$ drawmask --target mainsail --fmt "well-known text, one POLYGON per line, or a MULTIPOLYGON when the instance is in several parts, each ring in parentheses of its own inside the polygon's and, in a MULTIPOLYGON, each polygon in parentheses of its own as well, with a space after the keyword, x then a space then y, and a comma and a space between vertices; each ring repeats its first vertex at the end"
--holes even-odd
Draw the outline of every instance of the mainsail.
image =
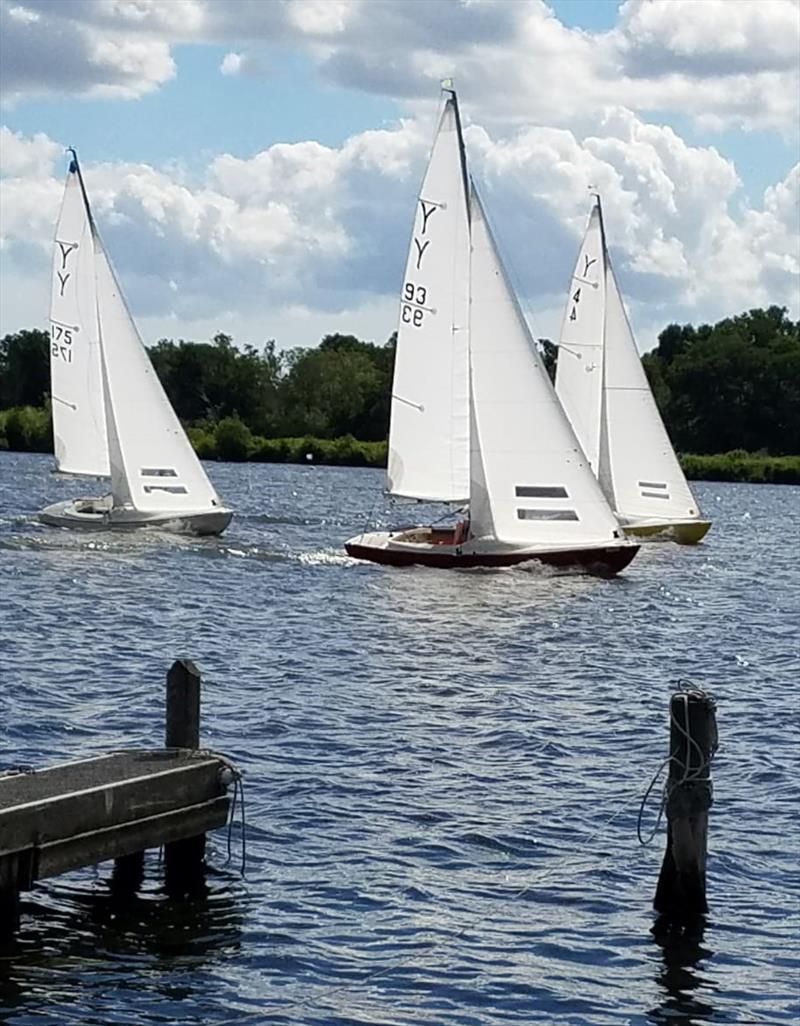
POLYGON ((464 501, 469 493, 469 418, 468 405, 469 229, 465 163, 457 102, 454 93, 447 98, 419 196, 401 296, 391 411, 387 481, 389 491, 395 495, 437 501, 464 501))
POLYGON ((73 153, 67 176, 64 195, 55 235, 50 310, 50 355, 52 411, 56 465, 59 471, 76 475, 108 476, 109 468, 95 291, 94 258, 91 218, 86 199, 77 159, 73 153))
POLYGON ((553 389, 503 269, 483 208, 473 186, 471 197, 471 222, 472 230, 470 343, 472 436, 471 441, 471 530, 474 537, 492 537, 505 544, 565 548, 615 540, 619 528, 553 389))

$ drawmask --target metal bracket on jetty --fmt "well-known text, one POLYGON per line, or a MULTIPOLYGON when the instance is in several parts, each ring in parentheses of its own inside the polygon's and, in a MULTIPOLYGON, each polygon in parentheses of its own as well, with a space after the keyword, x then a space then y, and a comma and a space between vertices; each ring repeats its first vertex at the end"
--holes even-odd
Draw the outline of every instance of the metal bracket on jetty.
POLYGON ((190 660, 177 660, 167 673, 166 746, 159 750, 129 750, 54 766, 40 771, 29 770, 0 775, 0 927, 14 924, 20 892, 30 890, 36 881, 114 858, 115 862, 112 886, 130 891, 140 887, 143 878, 145 849, 165 846, 165 884, 169 893, 192 893, 204 880, 206 831, 226 825, 230 803, 227 791, 239 774, 226 757, 200 749, 200 673, 190 660))

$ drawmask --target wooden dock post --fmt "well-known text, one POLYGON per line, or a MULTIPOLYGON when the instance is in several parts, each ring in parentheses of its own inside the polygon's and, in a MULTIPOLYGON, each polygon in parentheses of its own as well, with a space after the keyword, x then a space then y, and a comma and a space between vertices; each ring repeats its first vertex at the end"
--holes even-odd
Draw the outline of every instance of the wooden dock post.
MULTIPOLYGON (((179 659, 174 662, 167 675, 166 718, 165 744, 167 748, 200 749, 200 737, 201 675, 194 663, 187 659, 179 659)), ((174 896, 202 893, 205 888, 205 860, 206 838, 204 833, 193 837, 185 838, 164 845, 165 872, 165 886, 168 893, 174 896)))
POLYGON ((687 925, 708 911, 706 896, 706 873, 708 813, 712 803, 712 787, 710 764, 717 747, 717 730, 714 699, 701 689, 673 693, 670 705, 670 767, 667 788, 666 810, 668 821, 667 844, 654 899, 654 907, 660 916, 660 924, 687 925))

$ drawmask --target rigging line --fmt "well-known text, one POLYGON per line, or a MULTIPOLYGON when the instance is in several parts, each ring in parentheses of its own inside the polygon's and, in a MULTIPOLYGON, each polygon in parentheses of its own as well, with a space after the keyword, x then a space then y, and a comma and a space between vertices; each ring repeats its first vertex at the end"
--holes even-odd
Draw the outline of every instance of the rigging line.
POLYGON ((525 325, 537 355, 541 361, 542 356, 539 350, 538 341, 533 330, 533 311, 521 287, 521 281, 508 247, 501 244, 501 234, 497 231, 495 222, 488 211, 484 206, 484 216, 489 226, 490 231, 496 242, 501 262, 509 278, 515 294, 515 298, 525 321, 525 325))
POLYGON ((665 783, 662 789, 661 800, 659 804, 659 810, 655 825, 649 836, 645 839, 643 839, 641 830, 643 815, 649 796, 657 781, 666 766, 672 762, 672 756, 667 756, 658 768, 649 785, 642 800, 637 821, 637 836, 641 845, 645 846, 653 840, 659 828, 667 800, 667 785, 665 783))
POLYGON ((376 507, 381 496, 382 492, 378 492, 375 496, 372 506, 365 520, 362 532, 362 536, 366 534, 368 526, 373 522, 376 507))

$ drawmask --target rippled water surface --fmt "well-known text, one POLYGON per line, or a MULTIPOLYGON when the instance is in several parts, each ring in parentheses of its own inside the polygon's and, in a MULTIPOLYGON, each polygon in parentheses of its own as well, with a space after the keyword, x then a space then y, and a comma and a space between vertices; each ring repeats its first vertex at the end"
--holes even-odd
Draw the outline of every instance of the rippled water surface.
POLYGON ((134 744, 162 743, 164 673, 174 656, 191 656, 204 672, 204 742, 234 758, 246 773, 247 861, 242 880, 240 828, 233 829, 231 862, 224 830, 213 835, 208 898, 179 902, 165 898, 157 852, 148 855, 146 885, 136 900, 121 905, 109 894, 109 865, 41 883, 25 897, 21 929, 0 951, 0 1022, 11 1024, 272 1024, 488 1026, 543 1023, 576 1024, 796 1023, 800 1020, 798 754, 800 488, 698 484, 699 499, 715 523, 705 543, 694 549, 647 543, 623 577, 610 581, 520 568, 500 571, 399 570, 354 563, 340 544, 361 529, 380 495, 382 476, 375 471, 309 467, 210 465, 210 474, 239 514, 222 539, 193 539, 158 533, 91 535, 40 527, 34 513, 47 502, 76 493, 76 483, 51 477, 49 457, 0 455, 0 768, 47 763, 134 744), (669 693, 684 676, 706 685, 717 697, 720 738, 710 830, 708 923, 698 936, 658 943, 653 937, 651 904, 664 846, 663 831, 644 849, 635 837, 640 798, 667 750, 669 693))

